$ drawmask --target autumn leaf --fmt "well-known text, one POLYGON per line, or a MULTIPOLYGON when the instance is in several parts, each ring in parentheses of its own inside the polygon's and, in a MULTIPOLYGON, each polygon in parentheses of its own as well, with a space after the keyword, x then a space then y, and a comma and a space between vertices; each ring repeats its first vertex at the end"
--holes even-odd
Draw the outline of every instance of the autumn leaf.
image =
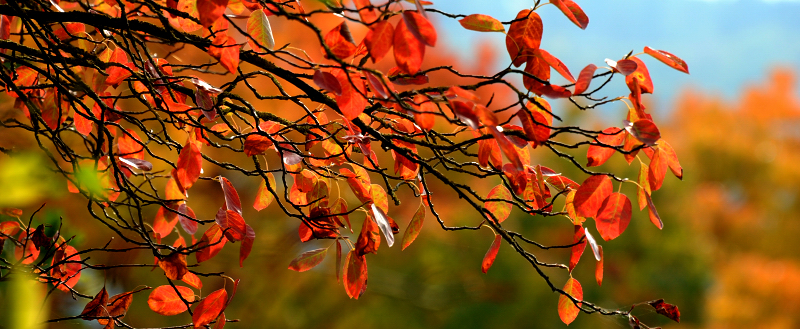
POLYGON ((328 248, 320 248, 305 252, 300 255, 293 260, 291 262, 288 268, 295 271, 300 272, 307 271, 320 264, 324 259, 327 253, 328 248))
POLYGON ((633 80, 636 80, 642 93, 653 93, 654 88, 652 80, 650 77, 649 72, 645 64, 638 57, 633 57, 627 60, 636 63, 636 69, 632 72, 626 76, 626 83, 631 91, 635 90, 634 89, 633 84, 633 80))
POLYGON ((482 261, 481 268, 483 273, 486 273, 493 264, 495 260, 499 250, 501 243, 503 237, 498 234, 496 234, 494 238, 493 242, 484 257, 482 261))
POLYGON ((105 309, 108 301, 108 294, 104 286, 99 293, 86 305, 80 315, 83 319, 90 320, 93 318, 107 316, 107 313, 105 309))
MULTIPOLYGON (((606 162, 613 154, 616 150, 614 148, 598 145, 591 144, 588 149, 587 154, 588 162, 586 167, 599 166, 606 162)), ((620 128, 615 127, 611 127, 603 130, 596 138, 596 143, 616 147, 620 146, 624 142, 625 135, 620 128)))
POLYGON ((357 256, 355 250, 351 250, 346 257, 345 262, 346 269, 344 273, 343 281, 345 290, 350 298, 358 299, 366 290, 367 279, 368 275, 367 270, 367 265, 365 256, 357 256))
POLYGON ((662 299, 651 301, 647 303, 652 306, 656 311, 658 313, 665 316, 674 321, 680 323, 680 312, 677 306, 667 303, 662 299))
POLYGON ((380 236, 380 230, 375 222, 371 218, 371 216, 366 216, 363 223, 356 245, 355 244, 356 255, 361 256, 369 253, 373 253, 377 254, 377 249, 379 248, 381 239, 380 236))
POLYGON ((593 175, 586 179, 577 190, 573 202, 577 215, 583 217, 596 217, 600 210, 603 203, 608 196, 611 195, 613 188, 610 177, 603 175, 593 175))
POLYGON ((313 79, 314 83, 320 88, 327 91, 339 96, 342 94, 342 89, 341 85, 336 77, 332 74, 328 72, 317 70, 314 74, 313 79))
POLYGON ((573 244, 574 244, 571 248, 571 254, 569 264, 569 271, 572 272, 579 261, 585 249, 587 243, 585 238, 584 228, 579 225, 574 225, 574 231, 573 244))
POLYGON ((631 218, 631 203, 629 199, 626 195, 619 193, 612 193, 604 200, 595 220, 597 229, 604 240, 608 241, 617 238, 627 227, 631 218))
POLYGON ((425 208, 423 204, 420 204, 419 208, 415 213, 406 230, 403 236, 402 243, 402 250, 404 250, 416 239, 420 232, 423 225, 424 220, 425 216, 425 208))
MULTIPOLYGON (((559 316, 564 323, 568 325, 573 322, 580 312, 579 306, 582 304, 579 302, 577 307, 570 298, 562 294, 559 296, 558 303, 558 312, 559 316)), ((567 294, 578 300, 583 300, 583 292, 580 283, 574 278, 570 277, 562 290, 567 294)))
POLYGON ((561 10, 564 15, 572 22, 577 26, 585 30, 589 23, 589 19, 583 11, 574 1, 570 0, 550 0, 550 4, 551 3, 561 10))
POLYGON ((249 225, 244 225, 246 226, 245 231, 245 235, 240 246, 240 255, 239 257, 240 267, 243 267, 243 262, 249 255, 252 249, 253 244, 255 239, 255 233, 253 228, 249 225))
POLYGON ((511 194, 506 187, 501 184, 494 187, 488 194, 487 199, 495 199, 504 200, 509 202, 499 201, 486 201, 484 204, 484 208, 489 211, 498 222, 501 223, 507 219, 511 212, 512 208, 512 203, 509 203, 512 199, 511 194))
POLYGON ((228 5, 229 0, 196 0, 196 4, 199 15, 200 22, 203 27, 208 27, 221 18, 225 10, 228 5))
POLYGON ((227 241, 220 226, 216 224, 212 224, 212 226, 207 229, 198 244, 197 252, 195 253, 197 262, 200 263, 212 258, 219 253, 227 241))
POLYGON ((356 50, 356 46, 346 22, 342 22, 326 34, 324 40, 325 40, 325 44, 333 55, 340 59, 344 59, 353 55, 356 50))
POLYGON ((663 139, 660 139, 657 144, 661 154, 660 154, 666 161, 669 168, 672 172, 677 178, 682 179, 683 175, 683 170, 677 157, 677 155, 672 146, 663 139))
POLYGON ((625 130, 637 139, 643 143, 648 146, 654 146, 658 141, 661 137, 658 129, 654 123, 650 120, 646 119, 641 119, 632 123, 626 120, 624 121, 625 126, 625 130))
POLYGON ((650 184, 650 188, 651 192, 658 191, 656 190, 660 189, 666 176, 666 172, 668 167, 667 160, 664 155, 664 153, 659 147, 653 154, 649 167, 649 172, 648 179, 650 184))
POLYGON ((226 209, 229 210, 234 211, 240 215, 242 214, 242 210, 241 203, 237 190, 233 186, 231 182, 225 177, 220 177, 219 181, 221 185, 225 199, 226 209))
MULTIPOLYGON (((126 292, 110 297, 108 303, 106 307, 107 312, 107 316, 116 319, 122 319, 126 314, 132 302, 134 292, 126 292)), ((106 328, 113 328, 114 320, 110 319, 98 319, 99 323, 106 326, 106 328)))
POLYGON ((250 36, 247 40, 250 46, 254 51, 261 52, 265 48, 270 51, 275 47, 275 43, 270 23, 263 8, 252 12, 250 18, 248 18, 246 26, 247 32, 250 36))
POLYGON ((273 173, 268 172, 264 173, 268 180, 268 181, 262 179, 261 183, 259 186, 253 206, 255 210, 260 211, 264 209, 275 200, 275 196, 270 192, 267 186, 271 186, 274 190, 277 187, 273 173))
POLYGON ((194 310, 192 318, 193 324, 195 329, 199 329, 208 324, 218 317, 227 304, 227 292, 224 288, 215 291, 199 302, 194 310))
POLYGON ((570 82, 576 83, 576 81, 569 70, 563 62, 548 52, 542 49, 537 49, 535 53, 551 67, 557 71, 560 75, 570 82))
POLYGON ((186 302, 192 303, 195 300, 194 293, 189 287, 177 286, 163 285, 154 289, 149 296, 147 302, 149 308, 158 314, 168 316, 180 314, 188 310, 189 306, 186 302))
POLYGON ((646 46, 644 48, 644 52, 665 64, 679 71, 689 74, 688 66, 685 61, 678 57, 666 51, 662 50, 656 50, 646 46))
POLYGON ((373 24, 365 37, 364 42, 368 50, 373 63, 380 61, 392 47, 394 40, 395 27, 388 21, 384 20, 373 24))
POLYGON ((159 260, 158 264, 161 269, 164 270, 166 276, 171 280, 181 280, 186 273, 188 272, 186 259, 186 255, 179 252, 174 252, 163 259, 159 260))
POLYGON ((593 64, 589 64, 583 69, 581 71, 577 80, 575 84, 575 88, 573 92, 573 95, 581 94, 587 90, 590 85, 591 81, 596 70, 597 66, 593 64))
POLYGON ((404 20, 400 20, 397 24, 394 34, 393 44, 395 60, 398 67, 406 74, 413 75, 420 71, 421 66, 425 51, 425 44, 411 32, 404 20))
POLYGON ((192 209, 188 207, 185 203, 182 203, 178 209, 179 214, 178 215, 179 222, 184 230, 188 233, 192 235, 197 231, 197 227, 198 223, 193 219, 197 217, 192 209))
POLYGON ((596 263, 595 274, 595 278, 598 285, 599 286, 601 286, 603 281, 603 273, 604 267, 603 269, 604 259, 603 250, 601 246, 599 246, 599 248, 600 260, 596 263))
POLYGON ((183 191, 190 189, 200 176, 202 168, 202 155, 197 145, 190 141, 182 148, 175 168, 172 172, 172 175, 183 191))
POLYGON ((540 45, 543 31, 543 26, 541 18, 538 14, 527 9, 524 9, 517 14, 514 22, 510 26, 506 38, 506 44, 508 52, 515 66, 517 67, 527 60, 526 56, 530 56, 534 50, 538 49, 540 45))
POLYGON ((434 47, 437 39, 437 35, 434 27, 428 20, 419 13, 414 11, 404 11, 402 15, 408 29, 418 40, 429 46, 434 47))
POLYGON ((490 16, 481 14, 473 14, 465 17, 459 20, 459 22, 465 29, 482 32, 504 32, 505 28, 500 21, 490 16))

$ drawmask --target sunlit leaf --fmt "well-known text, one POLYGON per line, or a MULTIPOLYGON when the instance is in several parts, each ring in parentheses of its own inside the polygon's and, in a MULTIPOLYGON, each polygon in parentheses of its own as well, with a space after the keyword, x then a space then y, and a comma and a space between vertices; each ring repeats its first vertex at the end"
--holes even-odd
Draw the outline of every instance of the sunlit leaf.
POLYGON ((364 42, 374 63, 378 62, 386 55, 393 45, 394 39, 395 27, 388 21, 384 20, 376 23, 371 26, 369 31, 365 37, 364 42))
POLYGON ((645 64, 638 57, 633 57, 627 60, 636 62, 636 67, 634 71, 627 75, 626 76, 626 83, 631 91, 633 91, 633 80, 637 81, 642 93, 652 93, 654 89, 652 80, 650 77, 649 72, 645 64))
POLYGON ((229 0, 196 0, 196 4, 199 15, 200 22, 203 27, 207 27, 211 26, 214 22, 221 18, 228 4, 229 0))
POLYGON ((665 64, 675 69, 685 73, 689 74, 688 66, 685 61, 678 57, 666 51, 662 50, 656 50, 646 46, 644 48, 644 52, 649 55, 655 58, 665 64))
POLYGON ((583 217, 596 217, 603 203, 608 196, 612 194, 613 188, 611 180, 608 176, 602 175, 593 175, 586 179, 577 190, 573 202, 577 215, 583 217))
MULTIPOLYGON (((560 295, 558 301, 558 312, 559 316, 564 323, 568 325, 573 322, 580 312, 578 306, 582 305, 579 302, 577 307, 571 299, 564 295, 560 295)), ((574 278, 570 277, 562 290, 567 294, 578 300, 583 300, 583 292, 580 283, 574 278)))
POLYGON ((571 247, 571 254, 569 264, 569 271, 572 272, 579 261, 585 249, 587 243, 585 238, 584 228, 579 225, 574 225, 574 231, 573 242, 574 246, 571 247))
POLYGON ((231 210, 236 212, 241 215, 242 211, 241 202, 238 193, 231 183, 228 179, 224 177, 220 177, 220 183, 224 194, 227 210, 231 210))
POLYGON ((393 44, 395 60, 397 65, 404 73, 412 75, 416 74, 420 70, 425 51, 425 44, 411 32, 404 20, 400 20, 397 24, 394 34, 393 44))
MULTIPOLYGON (((588 160, 587 167, 598 166, 606 162, 613 154, 616 150, 610 147, 598 145, 590 145, 587 152, 587 156, 588 160)), ((600 135, 599 133, 596 139, 597 143, 616 147, 620 146, 624 141, 625 135, 620 128, 614 127, 604 129, 600 135)))
POLYGON ((597 229, 604 240, 608 241, 614 239, 624 232, 630 222, 631 216, 631 203, 629 199, 626 195, 619 193, 612 193, 604 200, 595 220, 597 229))
POLYGON ((459 20, 459 22, 465 29, 482 32, 504 32, 505 28, 500 21, 490 16, 481 14, 473 14, 459 20))
POLYGON ((243 262, 249 255, 252 249, 253 244, 255 239, 255 233, 253 228, 249 225, 245 225, 245 235, 240 246, 240 255, 239 257, 240 267, 243 267, 243 262))
POLYGON ((584 91, 588 90, 595 71, 597 70, 597 66, 593 64, 589 64, 583 69, 582 69, 576 82, 574 91, 573 92, 574 95, 582 94, 584 91))
POLYGON ((603 281, 603 270, 604 259, 603 250, 601 246, 599 246, 600 260, 596 263, 595 274, 595 278, 598 285, 599 286, 601 286, 603 281))
POLYGON ((481 268, 483 273, 486 273, 493 264, 495 260, 499 250, 501 243, 503 237, 498 234, 496 234, 494 238, 493 242, 484 257, 482 261, 481 268))
POLYGON ((200 263, 216 256, 223 247, 227 241, 219 225, 213 223, 212 226, 208 228, 200 240, 197 252, 195 253, 197 262, 200 263))
POLYGON ((192 318, 193 324, 195 329, 199 329, 208 324, 218 317, 227 304, 227 299, 228 295, 226 290, 224 288, 215 291, 199 302, 194 310, 192 318))
POLYGON ((320 264, 324 259, 327 254, 327 248, 320 248, 305 252, 300 255, 293 260, 291 262, 288 268, 295 271, 300 272, 307 271, 320 264))
POLYGON ((437 35, 434 27, 424 16, 417 12, 413 11, 404 11, 402 15, 408 29, 418 40, 429 46, 434 47, 437 39, 437 35))
POLYGON ((412 218, 403 236, 402 243, 402 250, 404 250, 416 239, 420 232, 422 228, 425 216, 425 207, 421 203, 418 209, 412 218))
POLYGON ((191 188, 198 179, 201 173, 202 167, 202 156, 197 144, 188 141, 181 151, 175 168, 172 172, 173 178, 178 182, 181 189, 185 191, 191 188))
POLYGON ((518 13, 514 21, 509 28, 506 39, 506 44, 507 50, 515 66, 517 67, 527 60, 526 56, 531 56, 534 50, 538 49, 540 45, 543 31, 543 26, 541 18, 537 13, 528 9, 524 9, 518 13))
POLYGON ((263 9, 259 9, 251 13, 251 15, 246 24, 248 34, 251 38, 246 39, 254 51, 262 52, 262 48, 266 47, 266 49, 271 50, 275 47, 275 43, 270 23, 263 9))
POLYGON ((174 252, 168 256, 164 258, 159 260, 158 264, 161 269, 164 270, 166 276, 171 280, 181 280, 188 271, 186 259, 186 255, 179 252, 174 252))
POLYGON ((357 299, 365 292, 368 277, 366 260, 365 256, 357 256, 355 250, 351 250, 346 257, 345 262, 346 270, 345 270, 343 279, 344 287, 349 297, 357 299))
POLYGON ((340 24, 326 34, 324 40, 331 53, 339 59, 344 59, 355 54, 356 46, 353 41, 353 38, 345 21, 340 24))
POLYGON ((550 3, 554 4, 569 20, 582 29, 584 29, 588 26, 589 20, 585 13, 583 11, 574 1, 570 0, 550 0, 550 3))
POLYGON ((487 199, 495 199, 504 200, 509 202, 497 201, 486 201, 483 207, 490 212, 499 223, 500 223, 506 220, 510 214, 513 206, 511 202, 512 196, 506 187, 501 184, 494 187, 488 194, 487 199))
POLYGON ((195 298, 193 290, 187 287, 179 286, 162 285, 154 289, 150 294, 148 298, 147 303, 150 309, 159 314, 167 316, 180 314, 188 310, 188 305, 183 300, 189 302, 193 302, 195 298))
POLYGON ((654 146, 658 141, 661 137, 660 133, 658 129, 654 123, 650 120, 646 119, 641 119, 632 123, 625 120, 625 130, 635 137, 636 139, 649 146, 654 146))
POLYGON ((179 222, 183 230, 192 235, 197 231, 197 227, 198 223, 193 218, 197 218, 193 210, 184 203, 183 203, 178 207, 179 216, 178 214, 179 222))
POLYGON ((271 204, 275 197, 269 190, 268 186, 274 189, 278 188, 273 174, 269 172, 263 174, 265 174, 268 180, 262 180, 259 186, 253 206, 255 210, 260 211, 264 209, 271 204))

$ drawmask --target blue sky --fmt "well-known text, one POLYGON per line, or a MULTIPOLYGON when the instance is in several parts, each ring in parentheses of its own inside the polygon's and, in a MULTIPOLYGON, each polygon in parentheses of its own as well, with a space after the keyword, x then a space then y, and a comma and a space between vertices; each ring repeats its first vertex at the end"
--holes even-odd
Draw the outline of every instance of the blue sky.
MULTIPOLYGON (((664 1, 642 0, 575 0, 588 15, 590 22, 585 31, 575 26, 551 4, 537 10, 545 23, 542 47, 561 59, 575 75, 587 64, 593 63, 601 67, 605 58, 617 59, 631 51, 640 52, 644 46, 666 50, 682 58, 688 63, 692 75, 686 75, 648 58, 644 58, 654 80, 658 105, 669 106, 669 101, 683 88, 693 87, 732 98, 745 85, 763 80, 769 69, 780 65, 800 71, 800 0, 668 0, 664 1)), ((478 13, 487 14, 503 21, 511 20, 519 10, 532 7, 534 1, 512 0, 474 1, 434 0, 434 7, 451 13, 468 14, 478 13)), ((505 56, 504 35, 466 31, 454 20, 439 20, 445 42, 450 46, 467 52, 482 38, 491 40, 505 56)), ((616 82, 618 89, 609 91, 621 96, 625 89, 620 82, 616 82)), ((498 65, 508 65, 507 55, 498 65)))

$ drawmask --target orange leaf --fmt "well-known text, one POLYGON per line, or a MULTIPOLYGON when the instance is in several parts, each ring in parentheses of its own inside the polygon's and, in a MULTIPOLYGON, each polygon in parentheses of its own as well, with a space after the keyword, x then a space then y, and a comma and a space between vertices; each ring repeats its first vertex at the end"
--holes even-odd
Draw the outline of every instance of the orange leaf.
POLYGON ((255 233, 252 227, 246 224, 245 235, 240 246, 240 254, 239 259, 240 263, 240 267, 243 267, 243 262, 249 255, 252 249, 252 246, 254 242, 255 237, 255 233))
POLYGON ((496 234, 492 243, 489 249, 483 258, 481 268, 483 273, 486 273, 493 264, 495 260, 501 244, 502 238, 499 234, 496 234))
POLYGON ((238 193, 231 183, 228 179, 224 177, 220 177, 220 181, 222 189, 224 194, 226 206, 226 210, 231 210, 241 215, 242 212, 241 203, 238 193))
POLYGON ((599 246, 600 260, 596 263, 595 276, 598 286, 601 286, 603 281, 603 265, 604 261, 603 250, 601 246, 599 246))
POLYGON ((392 47, 394 40, 395 27, 388 21, 384 20, 374 24, 370 28, 370 30, 365 37, 364 42, 374 63, 380 61, 392 47))
POLYGON ((646 196, 652 193, 651 188, 649 181, 649 166, 642 161, 638 175, 638 181, 639 187, 637 190, 637 199, 640 210, 644 209, 647 205, 646 196))
MULTIPOLYGON (((588 161, 587 166, 589 167, 602 165, 604 163, 611 157, 616 150, 610 147, 591 144, 588 149, 587 154, 588 161)), ((601 131, 603 132, 596 137, 596 143, 616 147, 620 146, 623 143, 625 135, 619 127, 611 127, 601 131)))
POLYGON ((378 20, 378 16, 375 12, 374 7, 373 9, 369 0, 354 0, 353 3, 358 11, 360 17, 362 22, 366 24, 372 24, 378 20))
MULTIPOLYGON (((568 325, 573 322, 581 310, 574 304, 572 300, 564 295, 560 295, 558 302, 558 310, 559 316, 564 323, 568 325)), ((578 300, 583 300, 583 292, 580 283, 572 277, 570 277, 562 290, 567 294, 578 300)), ((582 304, 578 303, 578 307, 582 304)))
POLYGON ((237 44, 234 39, 229 37, 226 41, 224 47, 220 51, 220 56, 219 60, 221 65, 227 69, 231 74, 237 74, 237 69, 239 65, 240 60, 239 59, 240 50, 241 46, 237 44))
POLYGON ((682 179, 683 174, 683 170, 677 157, 676 153, 670 144, 668 144, 665 140, 661 139, 658 143, 658 147, 661 152, 661 156, 665 157, 668 166, 672 172, 677 178, 682 179))
POLYGON ((569 265, 569 270, 570 272, 575 268, 581 257, 585 249, 587 243, 586 239, 581 240, 585 235, 583 226, 578 225, 574 225, 574 233, 573 242, 574 244, 571 248, 571 253, 569 265))
POLYGON ((619 193, 613 193, 605 199, 595 219, 597 229, 604 240, 608 241, 617 238, 627 227, 631 218, 631 203, 629 199, 626 195, 619 193))
POLYGON ((655 58, 665 64, 675 69, 685 73, 689 74, 688 66, 685 61, 674 55, 668 52, 661 50, 656 50, 646 46, 644 48, 644 52, 649 55, 655 58))
POLYGON ((635 90, 634 89, 633 84, 633 79, 637 80, 642 93, 652 93, 654 88, 652 80, 650 77, 649 72, 645 64, 638 58, 633 57, 628 60, 635 62, 637 64, 635 71, 626 76, 626 83, 631 91, 635 90))
POLYGON ((584 29, 588 26, 589 20, 585 13, 583 11, 574 1, 570 0, 550 0, 551 3, 561 10, 568 19, 576 25, 582 29, 584 29))
POLYGON ((147 302, 150 309, 159 314, 167 316, 180 314, 189 309, 188 305, 181 298, 191 303, 195 299, 193 290, 187 287, 179 286, 162 285, 154 289, 149 296, 147 302))
POLYGON ((573 93, 575 95, 581 94, 588 89, 594 74, 597 68, 597 66, 593 64, 589 64, 581 71, 577 80, 575 86, 573 93))
POLYGON ((537 49, 535 54, 545 61, 548 65, 554 69, 561 75, 570 82, 576 83, 576 81, 569 70, 564 63, 557 58, 546 51, 542 49, 537 49))
POLYGON ((255 201, 253 207, 258 211, 265 209, 276 197, 271 193, 267 187, 268 185, 274 189, 277 187, 273 173, 266 172, 265 174, 268 180, 262 180, 262 181, 257 192, 255 201))
POLYGON ((218 317, 227 304, 227 293, 224 288, 213 292, 204 299, 200 301, 194 311, 192 318, 193 324, 195 329, 199 329, 208 324, 218 317))
POLYGON ((405 232, 402 241, 402 250, 406 249, 418 236, 422 228, 425 216, 425 209, 422 203, 414 215, 405 232))
POLYGON ((334 75, 328 72, 317 70, 314 74, 313 79, 314 83, 320 88, 327 91, 339 96, 342 94, 342 89, 340 84, 338 80, 334 75))
MULTIPOLYGON (((54 256, 52 261, 51 266, 61 261, 66 261, 67 263, 56 267, 51 270, 51 276, 59 281, 55 283, 57 288, 65 292, 70 292, 69 288, 73 288, 80 278, 82 269, 80 253, 73 247, 62 243, 62 247, 59 248, 61 252, 61 258, 54 256)), ((0 236, 0 243, 2 243, 2 239, 0 236)))
POLYGON ((648 208, 648 213, 650 221, 659 229, 663 229, 663 222, 658 214, 654 204, 651 197, 649 193, 646 193, 646 200, 648 208))
POLYGON ((518 13, 514 22, 510 25, 506 39, 506 44, 508 52, 515 66, 517 67, 527 60, 534 50, 538 49, 540 45, 543 31, 543 26, 541 18, 538 14, 526 8, 518 13))
POLYGON ((213 223, 212 226, 208 228, 200 240, 196 254, 196 259, 198 263, 200 263, 214 257, 223 247, 227 241, 219 225, 213 223))
MULTIPOLYGON (((340 59, 344 59, 353 55, 356 51, 356 46, 353 41, 353 39, 346 22, 342 22, 326 34, 324 40, 330 51, 333 55, 340 59)), ((328 58, 326 53, 326 58, 328 58)))
POLYGON ((185 191, 191 188, 194 183, 198 180, 202 169, 202 155, 197 145, 189 140, 180 153, 176 166, 172 173, 173 178, 178 182, 180 187, 185 191))
POLYGON ((394 35, 393 43, 395 60, 398 67, 406 74, 415 75, 420 70, 425 51, 425 44, 411 32, 404 20, 400 20, 397 25, 394 35))
POLYGON ((577 190, 573 202, 577 215, 583 217, 596 217, 604 201, 612 193, 613 189, 611 180, 608 176, 602 175, 593 175, 586 179, 577 190))
POLYGON ((237 212, 233 210, 226 210, 224 217, 224 225, 220 224, 220 225, 224 230, 225 237, 232 242, 240 241, 244 239, 246 234, 247 226, 242 216, 237 212))
POLYGON ((413 11, 403 11, 403 18, 409 31, 420 41, 429 46, 434 47, 437 39, 437 35, 434 26, 424 17, 420 13, 413 11))
POLYGON ((188 284, 198 290, 202 289, 202 282, 199 278, 198 276, 191 272, 187 272, 181 280, 187 284, 188 284))
POLYGON ((379 248, 381 240, 379 227, 371 218, 371 216, 366 216, 363 223, 361 231, 354 249, 356 251, 356 255, 361 256, 369 253, 373 253, 377 254, 377 249, 379 248))
POLYGON ((204 27, 208 27, 221 18, 227 7, 229 0, 196 0, 196 4, 199 15, 200 24, 204 27))
POLYGON ((337 104, 342 113, 348 120, 352 120, 359 116, 369 104, 363 95, 365 95, 366 91, 365 84, 358 74, 351 74, 349 75, 340 69, 336 69, 331 72, 339 81, 341 86, 342 92, 341 96, 337 96, 336 99, 337 104))
POLYGON ((482 32, 504 32, 505 28, 500 21, 490 16, 481 14, 473 14, 467 16, 464 18, 459 20, 459 22, 465 29, 482 32))
POLYGON ((368 275, 367 270, 367 265, 365 256, 358 256, 355 254, 355 250, 351 250, 346 257, 345 262, 346 269, 343 280, 345 290, 350 298, 358 299, 363 294, 366 289, 367 279, 368 275))
POLYGON ((508 218, 512 209, 512 203, 509 203, 512 199, 511 194, 506 187, 501 184, 493 188, 488 194, 487 199, 497 199, 504 200, 509 202, 497 201, 486 201, 484 204, 484 208, 490 212, 499 223, 501 223, 508 218))
POLYGON ((186 273, 188 272, 186 259, 186 255, 178 252, 173 252, 172 254, 162 259, 158 263, 159 267, 163 269, 168 279, 175 280, 181 280, 186 273))
POLYGON ((649 180, 651 192, 657 191, 662 185, 665 178, 668 165, 667 164, 667 159, 665 159, 664 152, 660 148, 655 151, 653 155, 649 166, 650 168, 648 179, 649 180))
POLYGON ((163 207, 160 207, 155 216, 153 224, 153 231, 163 237, 164 237, 170 234, 175 226, 179 222, 178 215, 176 213, 163 207))
POLYGON ((486 128, 492 133, 500 148, 503 153, 509 160, 513 164, 515 169, 520 172, 524 170, 524 166, 521 159, 516 147, 511 142, 506 136, 499 131, 497 126, 490 126, 486 128))
POLYGON ((321 263, 324 259, 327 254, 327 248, 321 248, 305 252, 300 255, 293 260, 291 262, 288 268, 298 272, 302 272, 307 271, 321 263))

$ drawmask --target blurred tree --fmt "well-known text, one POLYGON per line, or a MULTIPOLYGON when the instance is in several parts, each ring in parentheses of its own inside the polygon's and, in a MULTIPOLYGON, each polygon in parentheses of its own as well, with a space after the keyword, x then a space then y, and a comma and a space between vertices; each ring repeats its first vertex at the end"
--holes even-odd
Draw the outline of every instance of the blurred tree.
MULTIPOLYGON (((265 208, 290 218, 301 241, 328 240, 289 261, 289 269, 304 273, 331 257, 348 297, 358 299, 367 289, 368 268, 372 269, 373 282, 392 279, 379 268, 367 267, 367 254, 376 253, 382 243, 392 248, 400 228, 393 218, 410 219, 399 243, 403 250, 416 240, 425 219, 434 220, 445 232, 486 230, 494 235, 480 268, 487 273, 504 243, 530 264, 549 289, 558 293, 557 314, 568 325, 581 312, 620 316, 634 327, 645 327, 628 307, 607 309, 585 300, 581 284, 571 275, 587 245, 597 262, 591 271, 598 285, 602 284, 604 252, 600 242, 613 240, 625 231, 632 218, 632 201, 620 188, 630 182, 638 205, 658 229, 664 226, 650 195, 662 185, 668 170, 681 179, 683 172, 673 148, 664 140, 641 98, 655 89, 641 56, 645 54, 688 74, 688 65, 668 52, 645 47, 643 53, 627 55, 602 69, 590 63, 575 78, 561 61, 540 47, 544 24, 536 10, 551 3, 579 28, 587 28, 588 18, 573 0, 538 1, 506 23, 482 14, 464 15, 440 12, 424 1, 322 1, 180 0, 96 0, 82 1, 0 1, 0 76, 10 108, 5 111, 3 152, 18 165, 23 153, 38 148, 50 162, 51 169, 66 179, 66 189, 86 198, 86 220, 74 223, 38 219, 13 207, 3 212, 14 219, 0 223, 0 239, 13 247, 0 261, 0 279, 31 273, 54 288, 88 302, 79 310, 62 310, 50 321, 95 320, 106 327, 129 326, 124 318, 137 295, 148 292, 147 307, 161 315, 189 314, 177 321, 184 327, 223 326, 240 312, 228 308, 240 283, 224 260, 237 259, 241 268, 252 252, 286 253, 286 236, 264 234, 273 223, 251 220, 265 208), (511 64, 495 73, 483 67, 469 72, 431 51, 438 41, 432 18, 455 19, 468 31, 504 33, 511 64), (570 100, 563 105, 585 111, 611 102, 628 105, 618 127, 597 130, 567 124, 543 97, 570 100), (639 167, 637 180, 589 168, 602 165, 617 151, 639 167), (529 216, 548 217, 568 226, 559 237, 535 235, 529 216), (627 97, 600 97, 598 92, 620 74, 631 92, 627 97), (126 277, 130 285, 76 286, 84 277, 126 277), (82 245, 66 231, 99 226, 108 230, 93 232, 93 240, 82 245), (551 169, 534 161, 549 153, 563 160, 551 169), (551 82, 551 68, 569 83, 563 86, 551 82), (586 166, 572 150, 586 146, 586 166), (216 285, 209 294, 200 289, 209 283, 216 285), (509 79, 521 79, 522 89, 509 79), (156 265, 158 274, 145 275, 156 265)), ((678 322, 678 307, 655 300, 633 304, 649 307, 678 322)), ((437 308, 444 296, 431 291, 426 307, 437 308)), ((32 197, 7 199, 2 205, 23 207, 32 197)), ((404 288, 383 284, 385 295, 400 295, 404 288)), ((158 327, 170 319, 141 319, 158 327)), ((507 298, 502 288, 488 300, 507 298)), ((261 268, 260 273, 275 273, 280 268, 261 268)))

